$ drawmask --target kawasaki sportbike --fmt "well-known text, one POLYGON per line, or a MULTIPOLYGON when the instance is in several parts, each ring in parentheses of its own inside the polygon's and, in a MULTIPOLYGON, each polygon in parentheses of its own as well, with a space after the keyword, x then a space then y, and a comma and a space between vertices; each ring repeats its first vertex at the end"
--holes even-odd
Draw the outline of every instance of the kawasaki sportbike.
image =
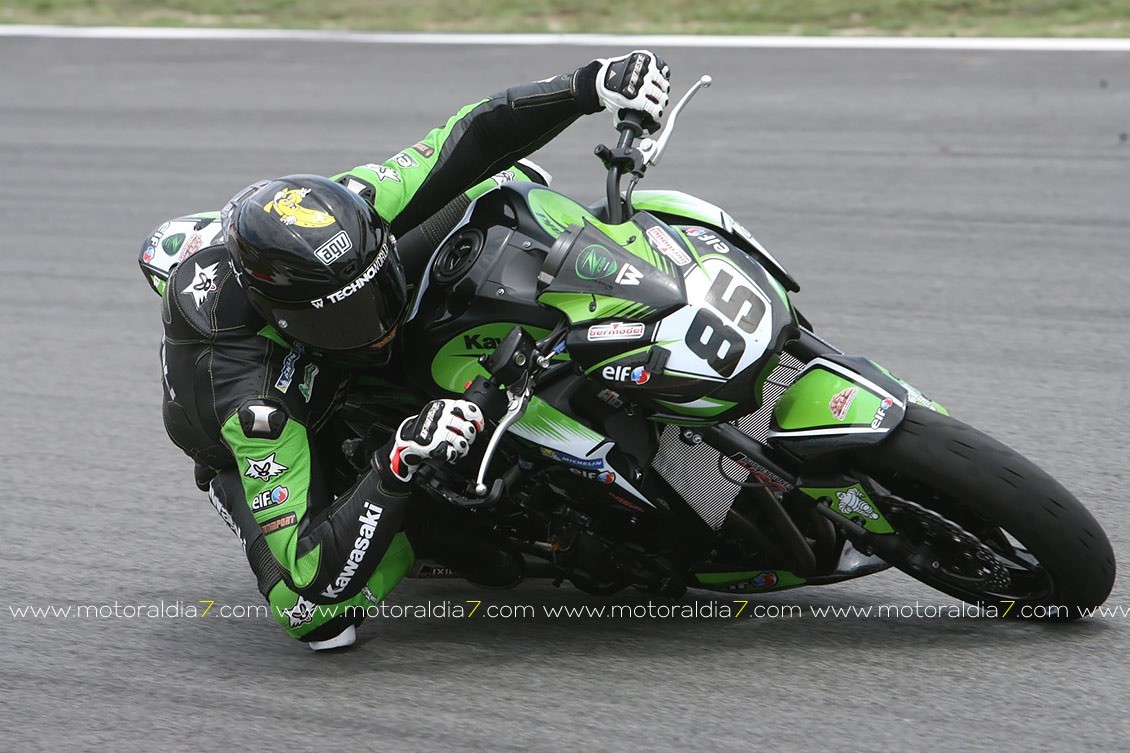
POLYGON ((589 208, 544 186, 512 182, 478 199, 434 256, 404 330, 411 380, 435 397, 464 391, 500 419, 489 441, 480 438, 477 476, 437 465, 423 487, 454 504, 476 507, 529 556, 547 561, 557 577, 598 595, 634 586, 676 596, 691 588, 747 593, 840 581, 894 567, 959 599, 1020 616, 1069 618, 1106 600, 1116 572, 1110 543, 1096 521, 1062 485, 1009 448, 951 417, 942 406, 867 357, 847 356, 817 336, 788 297, 800 288, 779 263, 726 211, 681 192, 633 190, 650 165, 657 165, 686 102, 710 79, 705 77, 675 107, 659 140, 643 139, 637 122, 621 122, 618 147, 596 149, 608 170, 606 201, 589 208))
MULTIPOLYGON (((934 588, 1001 614, 1067 619, 1103 602, 1112 588, 1115 566, 1111 546, 1097 522, 1063 486, 1014 451, 954 418, 938 403, 869 358, 846 355, 819 337, 789 298, 800 288, 781 265, 726 211, 681 192, 634 190, 650 166, 658 164, 686 104, 710 79, 704 76, 673 109, 661 138, 645 138, 637 120, 621 121, 618 146, 595 150, 608 169, 605 201, 587 207, 541 184, 510 182, 478 198, 432 257, 402 332, 404 367, 419 399, 466 394, 497 422, 460 466, 431 465, 417 485, 431 495, 476 510, 553 577, 593 594, 609 594, 630 586, 676 597, 689 588, 744 594, 843 581, 894 566, 934 588)), ((390 429, 404 402, 370 406, 390 429)), ((354 414, 358 434, 365 432, 368 409, 354 414)))

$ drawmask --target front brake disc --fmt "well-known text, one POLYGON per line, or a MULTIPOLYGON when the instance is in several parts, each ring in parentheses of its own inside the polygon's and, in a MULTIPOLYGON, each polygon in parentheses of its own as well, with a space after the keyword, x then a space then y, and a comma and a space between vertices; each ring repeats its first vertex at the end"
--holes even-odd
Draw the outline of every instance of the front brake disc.
POLYGON ((1011 582, 1008 571, 989 546, 957 524, 938 513, 919 504, 893 495, 881 495, 877 501, 897 533, 915 547, 918 563, 906 563, 915 571, 957 587, 1000 593, 1005 593, 1011 582))

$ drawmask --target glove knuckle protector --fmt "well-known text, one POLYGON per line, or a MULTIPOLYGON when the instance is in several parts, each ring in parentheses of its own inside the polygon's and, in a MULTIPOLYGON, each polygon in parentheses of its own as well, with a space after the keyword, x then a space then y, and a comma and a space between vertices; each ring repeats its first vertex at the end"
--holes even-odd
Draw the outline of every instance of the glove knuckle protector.
POLYGON ((635 110, 648 116, 653 121, 644 125, 650 130, 658 128, 657 121, 668 104, 669 78, 669 67, 650 51, 637 50, 622 57, 601 60, 601 66, 597 79, 597 91, 600 102, 617 116, 620 110, 635 110))
POLYGON ((409 418, 402 422, 384 455, 388 458, 387 468, 399 481, 408 482, 425 458, 441 458, 453 463, 466 456, 484 423, 480 409, 469 401, 440 399, 428 403, 418 415, 409 418))

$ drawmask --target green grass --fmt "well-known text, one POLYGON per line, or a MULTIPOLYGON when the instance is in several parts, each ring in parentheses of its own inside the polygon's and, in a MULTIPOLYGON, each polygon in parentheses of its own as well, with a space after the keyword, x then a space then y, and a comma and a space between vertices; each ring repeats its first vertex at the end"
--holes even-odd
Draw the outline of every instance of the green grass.
POLYGON ((213 26, 328 29, 466 32, 540 32, 840 35, 993 36, 1130 36, 1130 0, 817 0, 657 0, 623 3, 595 0, 281 0, 0 0, 0 23, 19 24, 213 26))

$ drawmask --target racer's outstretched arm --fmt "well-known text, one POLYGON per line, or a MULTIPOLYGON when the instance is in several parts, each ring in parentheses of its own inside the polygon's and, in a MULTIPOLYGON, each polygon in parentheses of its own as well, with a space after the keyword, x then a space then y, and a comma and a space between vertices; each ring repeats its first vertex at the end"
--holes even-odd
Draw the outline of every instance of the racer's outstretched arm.
POLYGON ((539 149, 584 114, 597 112, 603 108, 596 94, 595 79, 599 65, 595 62, 574 71, 545 80, 518 85, 461 109, 441 128, 434 130, 421 142, 392 160, 404 171, 404 190, 399 198, 404 204, 391 216, 393 234, 404 232, 425 220, 458 194, 539 149), (416 171, 398 161, 401 155, 420 157, 416 171))
POLYGON ((400 235, 423 222, 464 191, 539 149, 582 115, 600 111, 607 106, 644 111, 653 121, 660 117, 667 102, 669 68, 650 52, 638 51, 618 58, 598 59, 574 71, 540 81, 521 84, 462 108, 442 127, 431 131, 426 138, 380 164, 368 163, 335 178, 370 199, 380 215, 391 222, 393 234, 400 235))

